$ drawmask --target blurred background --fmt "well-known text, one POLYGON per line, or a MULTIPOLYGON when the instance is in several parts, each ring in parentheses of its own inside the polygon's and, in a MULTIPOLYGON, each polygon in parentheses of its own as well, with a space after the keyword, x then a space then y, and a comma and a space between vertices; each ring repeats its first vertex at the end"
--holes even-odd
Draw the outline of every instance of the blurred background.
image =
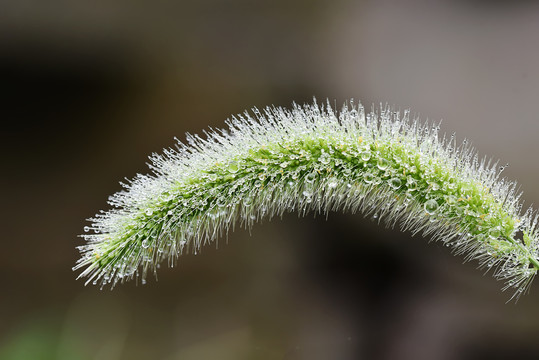
POLYGON ((0 359, 414 359, 491 359, 539 358, 539 284, 516 304, 505 304, 512 294, 500 292, 501 284, 441 246, 420 237, 385 228, 363 216, 336 213, 300 218, 294 214, 255 226, 251 232, 240 229, 198 254, 182 257, 176 269, 161 268, 158 283, 150 278, 147 285, 124 284, 111 291, 83 285, 72 271, 85 220, 106 207, 107 196, 121 189, 119 181, 147 171, 147 155, 174 145, 174 136, 185 140, 185 132, 200 133, 209 127, 223 127, 225 119, 253 106, 280 105, 329 100, 340 108, 352 96, 368 108, 381 102, 414 112, 423 119, 442 120, 442 132, 455 133, 461 142, 466 136, 481 153, 510 164, 503 174, 520 182, 527 205, 539 202, 537 157, 539 126, 539 3, 532 1, 371 0, 229 1, 10 1, 0 2, 0 66, 2 126, 1 209, 0 292, 0 359))

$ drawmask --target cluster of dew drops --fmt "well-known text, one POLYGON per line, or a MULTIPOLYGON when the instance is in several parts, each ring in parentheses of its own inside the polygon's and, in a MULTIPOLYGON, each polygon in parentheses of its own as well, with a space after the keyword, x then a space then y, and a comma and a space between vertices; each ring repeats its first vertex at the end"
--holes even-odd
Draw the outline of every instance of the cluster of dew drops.
MULTIPOLYGON (((216 167, 216 171, 208 171, 201 174, 185 169, 184 178, 200 176, 201 181, 183 189, 190 195, 179 199, 182 206, 164 210, 167 216, 174 216, 178 219, 196 212, 202 213, 214 222, 225 222, 229 212, 239 204, 242 210, 240 216, 253 221, 267 214, 270 205, 277 212, 295 207, 298 200, 306 210, 316 198, 319 204, 322 196, 344 202, 348 198, 365 196, 365 191, 379 191, 382 198, 392 194, 402 198, 394 212, 404 211, 408 204, 419 204, 431 222, 438 222, 444 215, 475 217, 479 224, 492 214, 481 214, 471 209, 463 198, 474 190, 470 184, 459 180, 455 173, 454 181, 440 182, 438 169, 442 168, 449 173, 465 170, 476 173, 476 178, 481 179, 481 171, 485 171, 485 178, 495 179, 508 165, 499 168, 499 173, 495 174, 497 168, 478 164, 477 156, 470 151, 463 157, 458 155, 453 135, 447 143, 439 142, 437 138, 439 127, 418 127, 411 129, 409 124, 401 125, 408 127, 401 129, 398 119, 392 123, 386 122, 385 126, 391 128, 381 135, 377 126, 361 130, 377 134, 373 138, 361 133, 344 135, 338 124, 329 124, 328 133, 315 133, 324 145, 314 149, 304 147, 304 137, 314 136, 307 131, 299 129, 300 136, 286 140, 286 134, 275 132, 273 139, 267 138, 267 143, 280 143, 279 147, 264 149, 264 155, 255 151, 249 159, 233 152, 216 167), (230 181, 221 182, 219 177, 224 171, 230 181), (282 202, 276 205, 272 202, 277 198, 282 202), (438 157, 448 155, 444 162, 438 157), (391 135, 398 135, 394 140, 391 135)), ((378 210, 389 212, 387 205, 376 203, 376 198, 370 197, 373 219, 378 218, 378 210)), ((497 226, 486 229, 488 238, 498 239, 503 229, 497 226)), ((160 210, 149 208, 143 213, 149 218, 160 214, 160 210)), ((141 246, 143 251, 152 247, 150 239, 142 239, 141 246)), ((501 187, 497 190, 501 199, 508 188, 501 187)), ((375 115, 367 114, 367 123, 373 123, 375 115)), ((85 226, 84 231, 88 232, 97 228, 85 226)), ((182 239, 180 243, 181 247, 185 246, 186 240, 182 239)), ((458 234, 470 237, 478 234, 458 234)), ((192 235, 197 237, 196 230, 191 230, 192 235)), ((357 116, 352 109, 350 116, 357 116)))

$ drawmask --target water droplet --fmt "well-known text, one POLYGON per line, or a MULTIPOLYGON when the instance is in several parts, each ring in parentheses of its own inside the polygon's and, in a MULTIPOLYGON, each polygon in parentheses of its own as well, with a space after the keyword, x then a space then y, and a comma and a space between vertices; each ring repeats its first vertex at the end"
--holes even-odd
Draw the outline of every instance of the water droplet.
POLYGON ((256 188, 260 188, 262 186, 262 182, 260 180, 256 180, 254 184, 254 185, 256 188))
POLYGON ((417 190, 417 183, 412 177, 408 177, 406 186, 407 186, 408 191, 413 191, 417 190))
POLYGON ((171 216, 173 213, 172 209, 171 211, 170 209, 167 213, 168 216, 171 216))
POLYGON ((312 196, 312 192, 311 192, 307 190, 304 190, 302 194, 306 197, 308 198, 312 196))
POLYGON ((153 214, 153 210, 151 209, 147 209, 145 212, 145 213, 147 216, 151 216, 153 214))
POLYGON ((150 245, 148 240, 146 239, 142 241, 142 244, 141 244, 144 249, 148 248, 149 246, 150 245))
POLYGON ((366 172, 368 173, 365 173, 363 177, 365 182, 368 184, 372 183, 374 180, 374 175, 372 173, 366 172))
POLYGON ((330 163, 330 156, 325 153, 324 153, 320 156, 319 160, 322 164, 326 165, 330 163))
POLYGON ((333 189, 337 187, 338 183, 338 180, 335 178, 330 178, 328 182, 327 186, 329 189, 333 189))
POLYGON ((393 188, 393 189, 397 189, 401 187, 402 183, 402 181, 398 178, 391 178, 389 181, 389 186, 393 188))
POLYGON ((284 169, 285 168, 289 165, 289 162, 284 162, 280 164, 280 167, 284 169))
POLYGON ((266 176, 264 173, 260 173, 258 176, 258 177, 260 181, 264 181, 266 176))
POLYGON ((312 172, 308 174, 305 177, 305 181, 308 183, 313 183, 316 178, 316 173, 314 172, 312 172))
POLYGON ((389 164, 388 160, 387 160, 384 158, 380 158, 377 163, 377 167, 381 170, 386 170, 388 168, 389 164))
POLYGON ((87 226, 84 227, 84 232, 89 232, 90 230, 91 229, 87 226))
POLYGON ((371 156, 371 153, 367 151, 363 151, 365 152, 362 152, 360 156, 363 161, 367 161, 370 160, 371 156))
POLYGON ((444 198, 449 206, 453 206, 457 203, 457 199, 456 197, 452 195, 449 195, 444 198))
POLYGON ((493 227, 495 228, 490 229, 489 233, 489 237, 492 239, 497 239, 501 234, 501 228, 499 226, 493 227))
POLYGON ((431 199, 426 202, 425 201, 424 208, 427 214, 432 215, 435 213, 438 208, 438 204, 435 200, 431 199))
POLYGON ((216 202, 217 206, 222 207, 224 207, 227 203, 227 198, 224 196, 219 196, 218 198, 217 196, 216 202))
POLYGON ((253 199, 253 198, 249 196, 243 199, 243 205, 246 207, 248 207, 252 205, 253 199))
POLYGON ((236 161, 233 161, 229 163, 228 168, 229 172, 232 173, 236 173, 238 172, 240 168, 240 164, 236 161))
POLYGON ((181 247, 182 246, 183 247, 186 243, 186 241, 185 240, 181 240, 179 243, 181 247))

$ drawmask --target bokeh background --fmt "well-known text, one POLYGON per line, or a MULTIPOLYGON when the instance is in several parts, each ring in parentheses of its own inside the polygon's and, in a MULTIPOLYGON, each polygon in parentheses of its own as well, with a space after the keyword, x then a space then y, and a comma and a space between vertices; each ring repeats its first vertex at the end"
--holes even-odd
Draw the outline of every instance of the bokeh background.
POLYGON ((184 256, 176 269, 161 268, 158 283, 151 278, 147 285, 123 284, 112 291, 83 286, 72 271, 85 220, 106 206, 107 196, 121 189, 118 182, 146 170, 147 156, 184 138, 185 132, 200 133, 209 127, 223 127, 225 119, 253 106, 281 105, 328 99, 339 107, 351 96, 369 107, 383 102, 401 109, 410 108, 423 119, 442 120, 442 131, 470 139, 479 152, 510 164, 503 174, 520 182, 527 205, 539 202, 537 154, 539 150, 539 5, 534 1, 370 0, 174 1, 12 1, 0 2, 1 159, 2 225, 0 256, 0 359, 312 359, 539 359, 539 284, 516 304, 505 304, 511 294, 499 292, 501 284, 438 244, 387 228, 359 215, 338 214, 300 218, 294 214, 233 233, 195 256, 184 256))

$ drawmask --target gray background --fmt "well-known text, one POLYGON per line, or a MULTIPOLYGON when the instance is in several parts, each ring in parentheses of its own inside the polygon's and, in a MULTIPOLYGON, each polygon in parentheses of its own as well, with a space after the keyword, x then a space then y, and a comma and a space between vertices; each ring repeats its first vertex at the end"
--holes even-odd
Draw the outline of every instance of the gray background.
POLYGON ((470 139, 480 153, 510 164, 503 175, 519 181, 527 205, 539 202, 537 155, 539 80, 539 6, 533 1, 320 1, 191 1, 172 2, 109 1, 5 1, 0 4, 0 78, 2 85, 2 229, 0 257, 0 359, 490 359, 539 358, 539 289, 536 284, 517 304, 504 304, 511 294, 499 292, 501 284, 444 248, 418 236, 387 229, 360 215, 338 214, 301 218, 294 214, 255 226, 252 231, 238 230, 195 256, 184 256, 174 270, 162 266, 157 283, 152 278, 144 287, 131 282, 112 291, 83 286, 72 271, 85 220, 106 206, 107 196, 120 189, 119 180, 146 171, 147 155, 173 145, 173 136, 184 139, 184 132, 200 133, 209 126, 223 128, 225 119, 252 106, 279 105, 329 99, 339 105, 352 97, 369 107, 384 102, 442 123, 442 132, 457 133, 457 140, 470 139))

